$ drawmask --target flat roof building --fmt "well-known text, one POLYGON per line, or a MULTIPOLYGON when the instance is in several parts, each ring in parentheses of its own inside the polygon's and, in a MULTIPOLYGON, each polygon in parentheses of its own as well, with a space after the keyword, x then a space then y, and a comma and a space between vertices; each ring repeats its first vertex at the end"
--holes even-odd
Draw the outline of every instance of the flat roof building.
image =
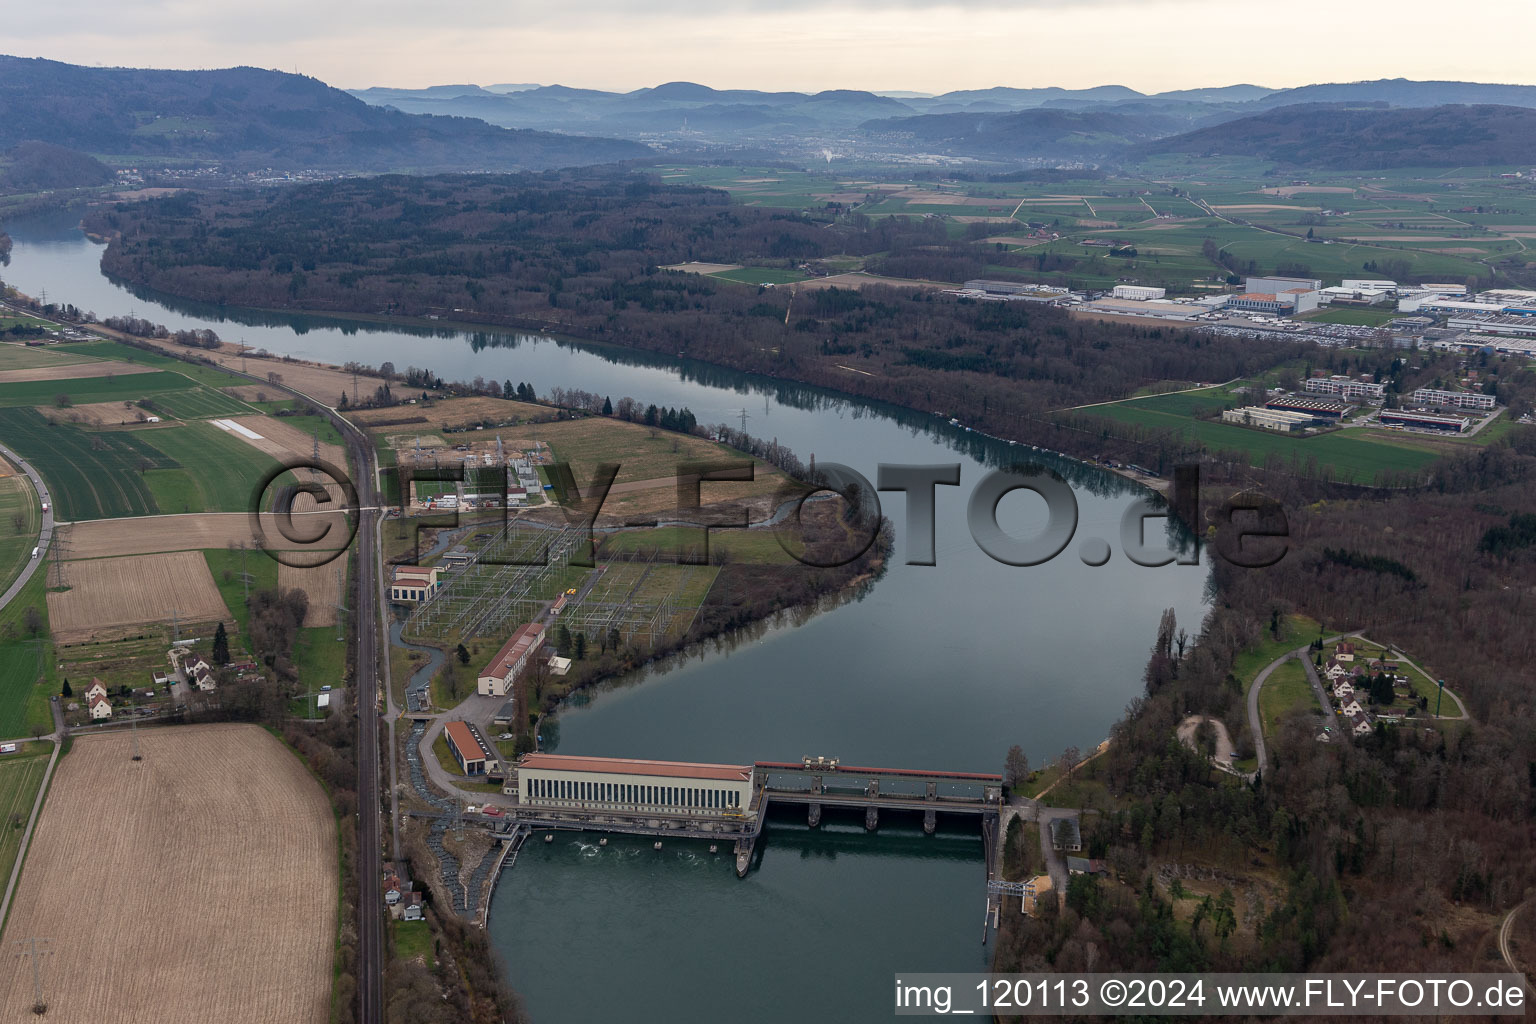
POLYGON ((1161 287, 1129 285, 1116 285, 1111 292, 1111 297, 1117 299, 1149 300, 1163 298, 1166 294, 1166 289, 1161 287))
POLYGON ((1310 426, 1315 422, 1315 417, 1309 413, 1261 407, 1246 407, 1226 410, 1221 414, 1224 422, 1273 430, 1285 431, 1310 426))
POLYGON ((1380 414, 1380 421, 1385 425, 1453 433, 1462 433, 1469 423, 1466 418, 1396 410, 1383 410, 1380 414))
POLYGON ((408 565, 394 565, 391 571, 390 600, 402 603, 419 603, 431 597, 441 586, 439 578, 441 570, 437 567, 431 567, 408 565))
POLYGON ((1303 387, 1308 393, 1332 394, 1347 398, 1381 399, 1384 394, 1384 385, 1370 381, 1341 375, 1327 377, 1313 377, 1304 382, 1303 387))
POLYGON ((1495 396, 1476 392, 1465 392, 1426 388, 1420 388, 1408 395, 1409 401, 1415 404, 1486 410, 1494 409, 1496 403, 1495 396))

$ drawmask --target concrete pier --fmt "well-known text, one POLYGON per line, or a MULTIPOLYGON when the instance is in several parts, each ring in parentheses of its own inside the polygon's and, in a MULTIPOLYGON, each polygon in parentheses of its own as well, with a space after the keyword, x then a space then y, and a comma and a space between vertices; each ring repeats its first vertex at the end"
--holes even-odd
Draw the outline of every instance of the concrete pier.
POLYGON ((937 819, 937 811, 931 808, 924 811, 923 829, 926 834, 932 835, 936 831, 937 819))
POLYGON ((808 805, 808 826, 812 828, 818 827, 821 821, 822 815, 822 805, 819 803, 812 803, 808 805))
POLYGON ((865 824, 865 828, 870 831, 874 831, 878 825, 879 808, 875 806, 870 806, 866 809, 865 824))

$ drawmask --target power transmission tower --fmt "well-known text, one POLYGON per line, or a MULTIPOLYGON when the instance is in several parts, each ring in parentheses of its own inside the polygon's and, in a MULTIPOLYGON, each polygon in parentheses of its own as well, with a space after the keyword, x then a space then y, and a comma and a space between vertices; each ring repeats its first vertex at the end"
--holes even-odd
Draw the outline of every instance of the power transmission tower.
POLYGON ((173 606, 173 642, 179 644, 180 640, 179 625, 179 609, 173 606))
POLYGON ((39 948, 40 944, 45 946, 52 941, 47 938, 33 937, 19 940, 17 944, 21 948, 20 957, 30 957, 32 961, 34 986, 34 998, 33 1013, 39 1015, 46 1013, 47 1005, 42 993, 40 967, 40 957, 47 955, 51 955, 52 951, 45 948, 39 948))
POLYGON ((132 749, 133 751, 131 759, 136 762, 142 760, 137 733, 137 719, 131 721, 132 749))
POLYGON ((337 559, 336 563, 337 585, 336 617, 337 635, 335 639, 339 642, 345 640, 344 624, 346 615, 350 610, 345 604, 345 588, 344 559, 337 559))
POLYGON ((741 429, 742 433, 745 433, 746 429, 746 422, 750 417, 746 409, 744 408, 740 411, 741 429))
POLYGON ((243 584, 244 598, 244 603, 247 608, 249 607, 249 588, 255 577, 246 570, 247 542, 240 541, 240 550, 242 557, 242 566, 239 576, 243 584))

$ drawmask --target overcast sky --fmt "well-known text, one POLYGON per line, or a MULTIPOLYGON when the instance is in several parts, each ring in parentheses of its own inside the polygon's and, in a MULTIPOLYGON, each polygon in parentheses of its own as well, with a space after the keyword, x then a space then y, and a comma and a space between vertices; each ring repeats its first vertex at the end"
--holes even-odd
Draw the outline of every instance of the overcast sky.
POLYGON ((988 0, 950 4, 923 0, 646 0, 578 0, 574 3, 517 0, 270 0, 258 4, 175 0, 56 0, 11 6, 0 51, 86 64, 196 68, 243 64, 303 72, 342 87, 528 82, 623 90, 686 79, 721 88, 911 90, 933 92, 1000 85, 1081 87, 1114 83, 1150 91, 1248 82, 1273 87, 1390 77, 1536 84, 1528 43, 1536 22, 1533 0, 1483 0, 1464 9, 1428 0, 1291 0, 1285 4, 1226 0, 988 0))

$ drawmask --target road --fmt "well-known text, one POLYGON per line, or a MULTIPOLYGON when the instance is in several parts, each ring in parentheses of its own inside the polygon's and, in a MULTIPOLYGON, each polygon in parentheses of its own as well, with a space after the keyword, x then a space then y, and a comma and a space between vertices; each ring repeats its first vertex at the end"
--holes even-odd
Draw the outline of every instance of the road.
MULTIPOLYGON (((1258 674, 1249 690, 1247 703, 1250 728, 1254 738, 1258 771, 1262 773, 1268 766, 1267 754, 1259 706, 1259 695, 1261 687, 1270 675, 1285 661, 1293 657, 1298 657, 1311 668, 1305 656, 1310 649, 1310 642, 1283 654, 1268 665, 1258 674)), ((1308 673, 1323 710, 1331 705, 1320 691, 1315 674, 1308 673)), ((1348 634, 1339 634, 1323 640, 1325 645, 1335 643, 1348 634)))
POLYGON ((31 559, 18 577, 0 597, 0 609, 4 608, 30 580, 32 576, 46 560, 55 524, 52 498, 40 475, 27 463, 6 446, 0 444, 0 454, 24 473, 35 488, 43 507, 40 535, 36 546, 39 552, 38 557, 31 559))
MULTIPOLYGON (((1510 945, 1510 934, 1516 915, 1530 903, 1528 899, 1510 910, 1501 924, 1498 934, 1498 945, 1501 955, 1512 971, 1519 973, 1524 977, 1523 970, 1515 960, 1510 945)), ((1536 997, 1536 988, 1527 979, 1526 987, 1531 996, 1536 997)))

